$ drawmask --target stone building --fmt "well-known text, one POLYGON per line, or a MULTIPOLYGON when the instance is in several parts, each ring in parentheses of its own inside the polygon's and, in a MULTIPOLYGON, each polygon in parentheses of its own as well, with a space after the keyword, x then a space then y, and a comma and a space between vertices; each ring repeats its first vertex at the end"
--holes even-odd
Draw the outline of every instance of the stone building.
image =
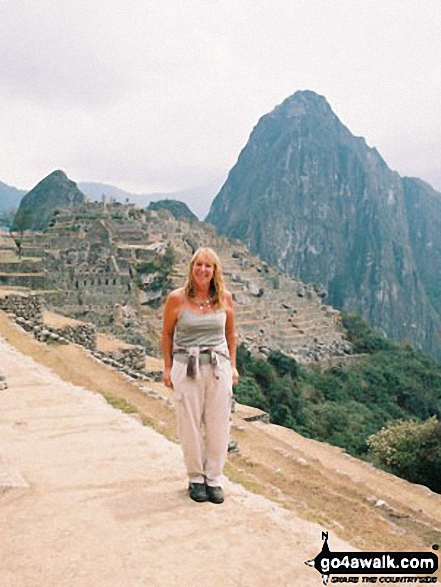
POLYGON ((228 288, 236 301, 236 315, 239 337, 252 350, 265 354, 271 349, 279 349, 304 363, 334 356, 345 356, 350 350, 339 323, 339 313, 322 302, 326 292, 321 292, 312 284, 308 285, 282 274, 250 254, 244 244, 216 233, 210 224, 176 217, 167 210, 142 210, 130 204, 104 202, 86 202, 75 208, 57 210, 44 233, 29 233, 24 236, 22 249, 35 255, 15 260, 11 266, 3 264, 3 281, 42 291, 48 308, 63 315, 95 324, 99 330, 112 333, 129 343, 140 344, 151 352, 159 352, 162 306, 168 291, 183 284, 191 255, 200 246, 212 246, 220 256, 228 288))

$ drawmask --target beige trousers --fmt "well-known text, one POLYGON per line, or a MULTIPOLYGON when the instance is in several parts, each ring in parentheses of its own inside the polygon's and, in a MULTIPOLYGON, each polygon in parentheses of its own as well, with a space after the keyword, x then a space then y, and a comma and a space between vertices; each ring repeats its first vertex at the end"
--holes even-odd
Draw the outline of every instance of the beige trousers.
POLYGON ((187 376, 187 364, 174 359, 171 374, 176 406, 178 436, 181 443, 188 476, 190 482, 203 483, 213 487, 222 485, 221 477, 227 454, 229 436, 232 390, 232 371, 230 361, 221 358, 216 373, 212 364, 200 364, 196 379, 187 376))

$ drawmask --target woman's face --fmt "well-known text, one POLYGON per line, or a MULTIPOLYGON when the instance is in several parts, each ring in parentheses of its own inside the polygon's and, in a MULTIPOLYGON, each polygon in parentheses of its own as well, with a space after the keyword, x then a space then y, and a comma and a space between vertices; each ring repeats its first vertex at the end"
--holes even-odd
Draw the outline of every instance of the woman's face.
POLYGON ((196 259, 193 265, 192 272, 193 277, 196 287, 205 289, 209 287, 214 274, 214 265, 212 261, 205 255, 201 253, 196 259))

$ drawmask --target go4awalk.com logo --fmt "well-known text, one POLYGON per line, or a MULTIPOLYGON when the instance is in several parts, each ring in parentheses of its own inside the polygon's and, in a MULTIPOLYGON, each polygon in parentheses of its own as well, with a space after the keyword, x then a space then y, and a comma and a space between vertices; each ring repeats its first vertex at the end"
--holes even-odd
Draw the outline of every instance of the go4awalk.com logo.
MULTIPOLYGON (((322 536, 323 544, 321 552, 313 559, 305 562, 305 564, 318 570, 322 574, 323 582, 326 586, 330 578, 332 583, 381 583, 385 584, 406 583, 437 583, 437 578, 433 575, 438 569, 438 556, 432 552, 331 552, 328 545, 328 533, 323 531, 322 536), (341 575, 352 575, 349 577, 341 577, 341 575)), ((438 548, 435 544, 434 550, 438 548)))

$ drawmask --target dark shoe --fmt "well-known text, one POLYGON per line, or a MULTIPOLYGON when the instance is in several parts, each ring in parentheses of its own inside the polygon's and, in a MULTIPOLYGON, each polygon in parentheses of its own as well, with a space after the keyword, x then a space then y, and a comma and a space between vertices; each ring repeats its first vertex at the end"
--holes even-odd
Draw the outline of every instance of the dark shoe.
POLYGON ((190 482, 188 487, 189 497, 193 500, 197 502, 204 502, 208 500, 207 492, 207 488, 205 483, 194 483, 190 482))
POLYGON ((211 503, 220 504, 224 502, 225 497, 223 489, 219 486, 215 487, 207 486, 207 489, 208 499, 211 503))

